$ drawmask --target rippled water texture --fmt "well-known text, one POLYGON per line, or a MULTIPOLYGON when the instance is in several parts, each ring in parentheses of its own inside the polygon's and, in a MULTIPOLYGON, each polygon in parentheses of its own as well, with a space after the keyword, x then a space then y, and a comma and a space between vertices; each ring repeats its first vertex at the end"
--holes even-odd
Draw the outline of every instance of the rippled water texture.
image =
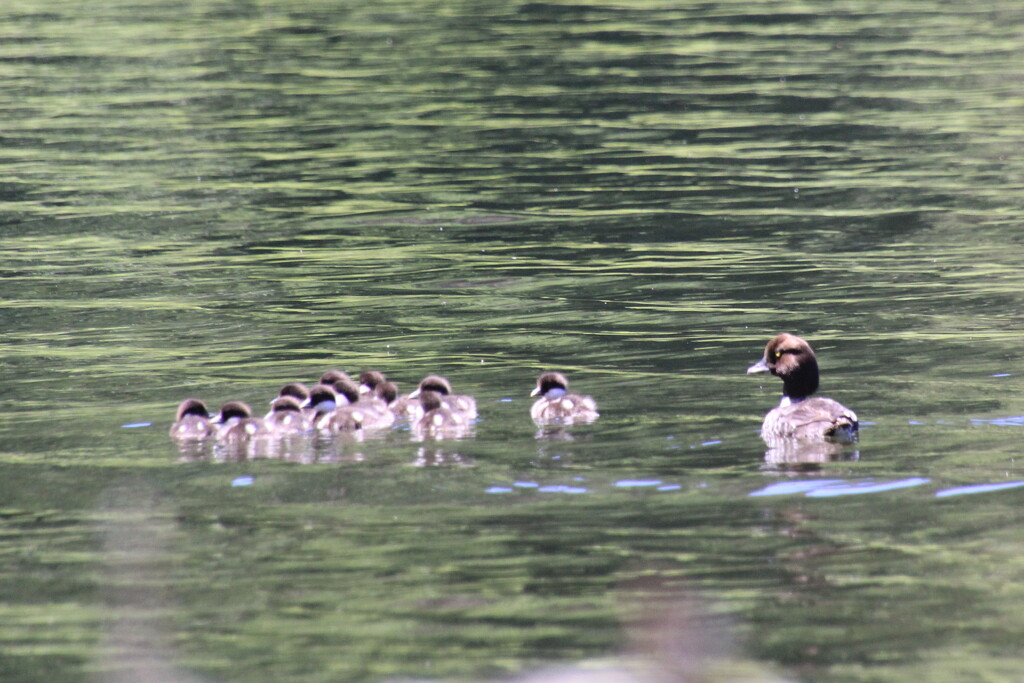
POLYGON ((1020 445, 1024 427, 1024 240, 1019 218, 1024 200, 1024 16, 1018 3, 784 2, 653 3, 220 1, 8 0, 0 9, 0 252, 3 390, 0 429, 0 676, 2 680, 481 681, 581 667, 623 680, 729 680, 911 681, 1018 680, 1024 670, 1020 445), (458 441, 416 442, 403 427, 365 440, 306 441, 254 458, 177 447, 166 435, 176 404, 187 396, 247 400, 261 410, 285 380, 311 381, 329 367, 382 369, 407 392, 428 372, 441 372, 480 405, 474 434, 458 441), (808 337, 820 356, 823 393, 855 409, 862 421, 861 443, 833 454, 766 453, 757 428, 781 391, 776 378, 744 375, 771 336, 784 329, 808 337), (602 411, 597 423, 541 432, 529 419, 529 394, 541 369, 561 369, 602 411))

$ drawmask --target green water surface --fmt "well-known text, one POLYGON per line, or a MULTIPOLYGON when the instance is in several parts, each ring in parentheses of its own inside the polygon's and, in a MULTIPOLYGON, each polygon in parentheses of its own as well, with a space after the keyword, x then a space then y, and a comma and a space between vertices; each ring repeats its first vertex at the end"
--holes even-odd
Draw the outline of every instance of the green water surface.
POLYGON ((0 679, 7 681, 489 681, 571 667, 621 680, 1024 681, 1024 559, 1021 446, 1024 430, 1024 232, 1024 13, 1017 3, 747 0, 743 2, 345 2, 337 0, 7 0, 0 9, 0 370, 0 679), (471 439, 421 444, 403 427, 364 441, 307 442, 260 459, 228 458, 215 449, 181 450, 166 436, 178 400, 244 398, 261 409, 285 380, 311 381, 327 368, 382 369, 406 391, 434 371, 477 399, 481 415, 471 439), (785 462, 766 454, 757 426, 780 396, 777 379, 744 375, 771 336, 784 329, 807 337, 819 353, 824 393, 854 408, 862 420, 861 443, 834 457, 785 462), (539 433, 529 419, 530 391, 540 370, 558 368, 600 404, 601 419, 565 433, 539 433))

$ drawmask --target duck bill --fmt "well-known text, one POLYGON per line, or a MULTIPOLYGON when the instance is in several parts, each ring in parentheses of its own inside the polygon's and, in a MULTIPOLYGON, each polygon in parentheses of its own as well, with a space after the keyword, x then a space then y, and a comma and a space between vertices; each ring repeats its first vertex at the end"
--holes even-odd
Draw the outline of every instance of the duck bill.
POLYGON ((766 360, 764 358, 747 368, 746 374, 759 374, 770 373, 770 369, 767 364, 766 360))
POLYGON ((531 397, 538 396, 541 392, 541 388, 539 385, 533 389, 530 394, 531 397))

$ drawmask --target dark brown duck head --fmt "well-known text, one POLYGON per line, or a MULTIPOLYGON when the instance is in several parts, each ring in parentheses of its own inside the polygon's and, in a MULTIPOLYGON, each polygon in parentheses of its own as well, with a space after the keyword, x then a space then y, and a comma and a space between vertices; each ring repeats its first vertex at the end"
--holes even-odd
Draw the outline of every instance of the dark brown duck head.
POLYGON ((537 381, 537 385, 531 393, 530 396, 542 395, 549 398, 556 398, 567 393, 569 384, 567 378, 559 372, 549 371, 541 374, 537 381))
POLYGON ((335 382, 332 386, 339 397, 344 398, 345 402, 350 405, 356 403, 360 398, 360 388, 352 379, 342 379, 335 382))
POLYGON ((335 369, 331 369, 323 373, 319 379, 318 384, 332 385, 341 380, 351 380, 351 378, 348 374, 341 370, 335 369))
POLYGON ((359 377, 359 383, 362 387, 366 387, 365 393, 371 393, 379 385, 387 381, 385 375, 379 371, 369 370, 361 373, 359 377))
POLYGON ((300 382, 289 382, 282 386, 279 392, 278 396, 281 397, 289 396, 295 398, 300 404, 308 399, 310 390, 306 385, 300 382))
POLYGON ((271 411, 274 413, 285 413, 289 412, 300 413, 301 409, 299 400, 292 396, 279 396, 271 402, 271 411))
POLYGON ((814 352, 808 343, 797 335, 782 333, 770 340, 766 346, 763 359, 748 368, 747 374, 770 373, 783 380, 783 394, 793 400, 799 400, 809 397, 817 391, 819 384, 819 370, 814 352))
POLYGON ((247 419, 252 417, 252 412, 248 404, 242 401, 234 400, 222 404, 216 422, 223 424, 227 423, 230 419, 247 419))
POLYGON ((450 395, 452 391, 451 385, 446 378, 436 375, 430 375, 423 379, 416 390, 410 394, 410 398, 416 398, 423 392, 432 391, 444 396, 450 395))
POLYGON ((188 416, 194 416, 209 419, 211 416, 204 402, 197 398, 188 398, 181 402, 178 407, 176 420, 180 422, 183 419, 188 416))
POLYGON ((389 405, 393 403, 397 400, 399 391, 397 386, 394 382, 386 381, 377 385, 374 391, 377 396, 385 401, 389 405))
POLYGON ((425 413, 440 408, 442 405, 442 395, 438 392, 431 390, 420 391, 419 399, 425 413))
POLYGON ((304 408, 311 408, 313 412, 329 412, 336 409, 338 402, 338 395, 332 385, 318 384, 311 388, 309 397, 303 405, 304 408))

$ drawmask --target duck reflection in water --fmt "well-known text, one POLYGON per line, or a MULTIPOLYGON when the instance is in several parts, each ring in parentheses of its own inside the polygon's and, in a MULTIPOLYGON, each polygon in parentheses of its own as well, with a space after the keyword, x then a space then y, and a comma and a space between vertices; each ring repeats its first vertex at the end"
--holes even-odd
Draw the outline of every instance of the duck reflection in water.
POLYGON ((809 472, 819 470, 822 464, 845 461, 850 462, 859 460, 859 451, 850 449, 848 444, 823 441, 804 441, 788 439, 776 439, 766 438, 765 469, 783 469, 809 472))
POLYGON ((476 464, 473 459, 442 445, 438 444, 430 447, 422 446, 417 449, 416 456, 411 465, 418 467, 428 467, 451 466, 471 467, 476 464))
POLYGON ((840 459, 849 459, 842 448, 846 445, 856 443, 859 435, 859 422, 855 413, 832 399, 813 395, 819 387, 819 369, 814 351, 806 341, 796 335, 782 333, 770 340, 766 345, 762 359, 747 369, 747 374, 771 373, 783 380, 783 397, 779 405, 767 414, 762 425, 761 436, 769 448, 765 459, 772 464, 831 462, 840 459))

